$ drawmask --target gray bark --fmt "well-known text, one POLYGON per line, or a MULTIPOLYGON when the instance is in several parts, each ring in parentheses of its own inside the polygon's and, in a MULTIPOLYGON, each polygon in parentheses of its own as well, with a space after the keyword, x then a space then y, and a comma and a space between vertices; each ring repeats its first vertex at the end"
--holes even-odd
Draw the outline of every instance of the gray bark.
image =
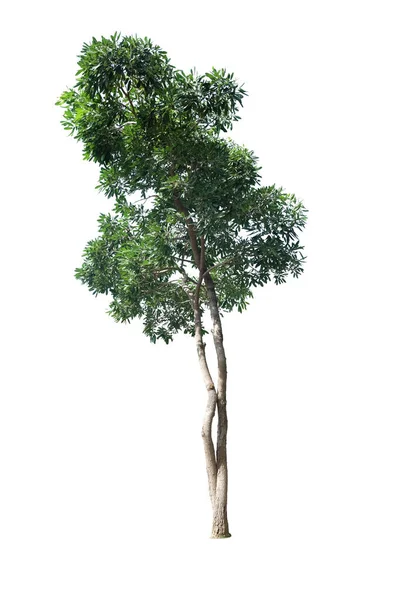
POLYGON ((222 327, 217 298, 213 280, 210 274, 206 272, 205 279, 213 327, 212 332, 214 344, 217 356, 218 372, 218 383, 217 398, 218 420, 216 461, 217 473, 216 483, 215 502, 213 508, 213 518, 212 537, 217 538, 226 537, 230 537, 229 527, 227 515, 228 476, 227 455, 227 438, 228 424, 226 404, 227 374, 227 367, 225 351, 223 341, 223 336, 222 327))
POLYGON ((201 316, 197 301, 194 307, 195 317, 195 338, 198 357, 203 378, 208 394, 208 399, 202 429, 202 436, 206 461, 206 466, 211 504, 214 509, 215 499, 217 476, 217 466, 215 456, 215 451, 212 436, 212 424, 216 410, 217 400, 217 395, 207 362, 205 351, 205 345, 202 337, 201 316))
POLYGON ((205 246, 204 237, 201 238, 201 247, 198 246, 195 226, 186 208, 182 203, 178 195, 175 195, 175 202, 177 209, 185 215, 189 238, 195 262, 199 270, 199 277, 195 294, 192 299, 195 321, 195 338, 200 367, 208 394, 208 400, 204 417, 202 431, 210 496, 213 513, 212 531, 211 538, 225 538, 230 536, 227 514, 228 473, 227 462, 227 432, 228 426, 226 402, 227 368, 222 329, 217 297, 213 279, 206 267, 205 258, 205 246), (204 277, 212 322, 212 334, 217 357, 218 371, 218 386, 216 390, 208 367, 202 333, 201 311, 199 305, 199 294, 204 277), (212 438, 212 424, 217 406, 218 414, 217 447, 216 454, 212 438))

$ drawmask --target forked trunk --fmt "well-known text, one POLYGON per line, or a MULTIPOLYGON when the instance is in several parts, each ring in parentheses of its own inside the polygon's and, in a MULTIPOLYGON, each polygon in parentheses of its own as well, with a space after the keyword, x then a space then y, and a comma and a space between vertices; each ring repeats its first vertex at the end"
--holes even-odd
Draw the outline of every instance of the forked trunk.
POLYGON ((227 420, 226 403, 220 402, 214 389, 210 389, 208 402, 203 423, 202 433, 205 455, 210 497, 213 512, 212 529, 211 538, 223 538, 230 537, 227 513, 227 501, 228 481, 227 458, 226 444, 227 440, 227 420), (212 438, 212 423, 215 413, 216 406, 218 414, 217 449, 215 454, 214 446, 212 438))
POLYGON ((222 327, 217 298, 215 290, 214 282, 209 272, 205 272, 204 276, 210 308, 210 312, 213 326, 212 330, 213 340, 217 356, 218 374, 217 408, 218 414, 217 442, 216 459, 216 484, 215 501, 213 507, 213 517, 212 538, 225 538, 230 536, 227 514, 228 475, 227 458, 227 434, 228 424, 226 404, 227 372, 227 368, 225 352, 223 341, 222 327))
POLYGON ((218 359, 218 391, 216 391, 207 363, 205 351, 205 345, 202 338, 201 317, 198 301, 198 292, 194 299, 195 327, 197 351, 201 369, 208 393, 208 400, 203 423, 202 432, 210 496, 213 514, 211 538, 226 538, 230 536, 227 512, 228 475, 227 462, 227 431, 228 425, 226 405, 226 382, 227 378, 226 361, 223 345, 222 331, 218 309, 216 320, 215 304, 211 310, 213 322, 213 337, 218 359), (217 442, 215 451, 212 435, 212 423, 217 409, 218 416, 217 442))
POLYGON ((208 400, 202 430, 210 497, 213 511, 212 538, 225 538, 230 537, 227 513, 228 474, 227 465, 227 427, 226 394, 227 372, 225 352, 223 342, 222 328, 214 282, 209 271, 206 266, 204 237, 200 238, 200 249, 198 245, 195 225, 186 208, 182 203, 178 193, 174 197, 176 207, 186 218, 187 229, 195 263, 200 271, 195 293, 189 293, 194 312, 196 346, 201 370, 208 394, 208 400), (199 302, 199 295, 203 280, 206 287, 213 327, 212 334, 217 357, 218 369, 218 389, 216 390, 207 362, 202 332, 201 312, 199 302), (218 413, 217 449, 215 454, 214 444, 212 438, 212 424, 217 407, 218 413))

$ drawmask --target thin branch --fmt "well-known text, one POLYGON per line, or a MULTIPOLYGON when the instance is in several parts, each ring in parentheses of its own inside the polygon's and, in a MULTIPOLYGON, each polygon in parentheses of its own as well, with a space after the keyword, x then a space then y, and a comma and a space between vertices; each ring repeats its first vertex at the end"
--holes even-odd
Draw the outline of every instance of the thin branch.
POLYGON ((137 204, 142 202, 143 204, 144 205, 146 201, 150 200, 149 199, 157 197, 157 195, 152 195, 145 197, 141 196, 140 198, 133 200, 130 201, 131 204, 137 204))
POLYGON ((199 310, 199 298, 200 290, 203 279, 205 268, 205 249, 204 236, 202 236, 201 239, 201 246, 200 263, 199 276, 196 288, 196 290, 194 298, 195 310, 199 310))
POLYGON ((162 281, 160 282, 155 290, 156 292, 159 288, 169 286, 167 285, 179 283, 183 281, 183 279, 173 279, 175 280, 162 281))
POLYGON ((133 114, 135 114, 136 111, 131 98, 128 92, 127 92, 122 88, 124 87, 120 87, 119 89, 127 99, 129 103, 133 114))
POLYGON ((175 193, 174 196, 175 206, 177 207, 178 211, 182 213, 186 218, 187 227, 190 241, 195 262, 196 266, 200 269, 200 252, 198 247, 194 223, 192 219, 189 215, 188 211, 181 201, 178 194, 175 193))
POLYGON ((184 284, 186 285, 186 287, 182 286, 182 288, 188 296, 192 304, 192 305, 194 309, 194 295, 190 290, 188 283, 190 281, 193 283, 195 283, 186 273, 184 270, 182 272, 184 284))
POLYGON ((132 124, 136 124, 136 121, 128 121, 119 126, 117 126, 115 127, 119 130, 121 130, 126 126, 132 124))
POLYGON ((189 281, 196 285, 197 285, 197 281, 190 277, 189 276, 184 269, 175 265, 176 270, 180 273, 181 273, 185 282, 187 282, 189 281))
POLYGON ((159 270, 157 270, 153 271, 153 275, 156 276, 160 275, 161 274, 167 273, 171 271, 175 271, 176 270, 175 267, 168 267, 170 268, 166 268, 159 270))
POLYGON ((204 272, 206 271, 205 266, 205 240, 204 236, 201 236, 201 250, 200 265, 200 269, 203 276, 204 276, 204 272))
POLYGON ((203 277, 206 275, 211 271, 215 269, 223 266, 231 261, 235 259, 235 256, 231 256, 224 260, 219 263, 216 264, 211 267, 204 272, 203 277))

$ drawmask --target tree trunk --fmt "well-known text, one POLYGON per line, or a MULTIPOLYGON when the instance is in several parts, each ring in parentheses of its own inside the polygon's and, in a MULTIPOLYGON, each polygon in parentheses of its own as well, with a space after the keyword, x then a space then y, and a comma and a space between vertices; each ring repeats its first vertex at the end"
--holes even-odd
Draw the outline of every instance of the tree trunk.
POLYGON ((201 315, 198 302, 198 297, 202 276, 200 276, 193 304, 195 316, 195 333, 198 356, 201 368, 208 393, 208 400, 202 430, 202 435, 205 454, 210 496, 213 514, 211 538, 225 538, 230 537, 227 510, 228 473, 227 464, 227 431, 228 425, 226 405, 226 387, 227 377, 226 360, 223 343, 222 329, 213 281, 206 276, 206 284, 210 289, 209 294, 210 308, 213 324, 212 333, 218 361, 218 391, 216 391, 207 363, 205 351, 205 345, 202 338, 201 315), (218 413, 217 446, 215 453, 212 437, 212 425, 216 408, 218 413))
POLYGON ((217 468, 216 487, 215 500, 213 508, 212 538, 223 538, 230 537, 227 513, 228 470, 227 469, 227 454, 226 450, 227 436, 227 419, 226 402, 222 403, 217 399, 218 419, 217 448, 217 468))
POLYGON ((227 513, 228 476, 227 457, 227 434, 228 424, 226 404, 227 370, 226 358, 223 340, 222 327, 217 298, 215 290, 214 281, 208 271, 204 275, 213 327, 212 332, 214 344, 217 356, 218 370, 218 380, 217 403, 218 419, 217 440, 216 463, 216 485, 215 502, 213 508, 213 517, 212 538, 221 538, 230 537, 229 527, 227 513))
POLYGON ((202 430, 210 497, 213 511, 212 538, 226 538, 230 536, 227 514, 227 500, 228 480, 227 457, 227 430, 228 426, 226 402, 227 369, 219 307, 213 279, 206 266, 205 257, 205 242, 204 237, 200 238, 200 249, 198 245, 195 225, 186 208, 182 203, 178 193, 174 197, 176 208, 185 216, 189 238, 195 263, 199 270, 199 277, 194 295, 190 296, 194 312, 196 345, 201 370, 208 394, 208 401, 204 418, 202 430), (199 304, 199 294, 203 279, 206 287, 213 327, 212 332, 214 344, 217 356, 218 370, 218 389, 216 389, 208 367, 202 333, 201 311, 199 304), (212 424, 217 407, 218 415, 217 446, 216 455, 212 438, 212 424))

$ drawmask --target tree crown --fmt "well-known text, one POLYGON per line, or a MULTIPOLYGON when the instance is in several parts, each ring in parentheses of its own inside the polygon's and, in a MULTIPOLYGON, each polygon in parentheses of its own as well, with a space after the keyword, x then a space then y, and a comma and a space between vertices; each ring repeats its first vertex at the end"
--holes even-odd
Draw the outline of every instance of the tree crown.
MULTIPOLYGON (((99 237, 89 242, 84 250, 83 263, 75 274, 95 294, 111 294, 110 313, 115 320, 124 322, 136 317, 143 317, 145 334, 154 342, 159 338, 168 343, 179 330, 194 335, 192 300, 197 288, 199 263, 193 250, 202 243, 205 249, 205 270, 213 275, 221 311, 244 310, 254 288, 273 280, 278 284, 284 282, 289 274, 297 278, 303 270, 304 258, 298 237, 306 222, 306 211, 301 202, 274 185, 267 187, 261 185, 260 168, 254 153, 223 136, 239 118, 237 112, 246 93, 231 74, 215 68, 201 76, 195 70, 185 73, 172 66, 165 52, 146 38, 114 36, 93 40, 88 44, 84 44, 79 59, 75 85, 62 94, 57 104, 64 108, 63 128, 83 144, 83 158, 100 164, 99 190, 114 201, 113 212, 99 216, 99 237)), ((201 287, 197 296, 202 311, 207 305, 207 296, 201 287)))

